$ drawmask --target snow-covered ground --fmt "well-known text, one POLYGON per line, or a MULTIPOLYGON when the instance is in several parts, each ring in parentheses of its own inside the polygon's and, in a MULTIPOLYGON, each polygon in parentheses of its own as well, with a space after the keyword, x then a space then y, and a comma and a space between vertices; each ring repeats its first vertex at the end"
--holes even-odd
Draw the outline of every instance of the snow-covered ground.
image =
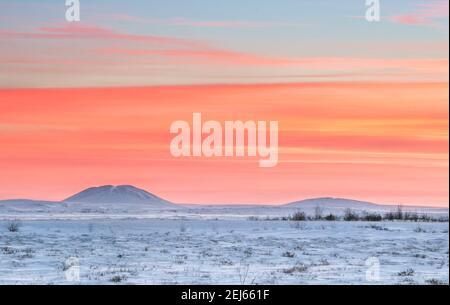
POLYGON ((45 213, 33 218, 31 214, 16 213, 10 217, 21 217, 19 232, 9 232, 6 228, 9 222, 7 213, 0 216, 0 256, 0 284, 111 284, 115 283, 138 284, 406 284, 449 283, 449 238, 448 223, 378 222, 328 222, 250 221, 243 217, 211 219, 219 214, 207 218, 186 216, 170 219, 171 211, 164 211, 158 219, 150 217, 146 218, 105 216, 89 217, 87 213, 67 214, 74 217, 58 217, 45 213))

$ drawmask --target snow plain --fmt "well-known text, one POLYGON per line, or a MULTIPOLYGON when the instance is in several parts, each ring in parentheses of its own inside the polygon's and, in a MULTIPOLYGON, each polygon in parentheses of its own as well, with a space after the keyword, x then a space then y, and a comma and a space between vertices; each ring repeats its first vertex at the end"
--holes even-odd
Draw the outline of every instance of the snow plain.
POLYGON ((132 215, 92 215, 88 213, 44 214, 39 217, 28 214, 0 215, 0 284, 437 284, 449 284, 449 238, 448 223, 380 222, 332 222, 252 221, 242 217, 218 217, 220 213, 210 212, 208 217, 189 217, 193 212, 186 213, 170 211, 155 211, 152 217, 136 217, 132 215), (11 222, 7 218, 21 216, 19 232, 8 232, 7 225, 11 222), (373 270, 380 273, 373 278, 373 270))

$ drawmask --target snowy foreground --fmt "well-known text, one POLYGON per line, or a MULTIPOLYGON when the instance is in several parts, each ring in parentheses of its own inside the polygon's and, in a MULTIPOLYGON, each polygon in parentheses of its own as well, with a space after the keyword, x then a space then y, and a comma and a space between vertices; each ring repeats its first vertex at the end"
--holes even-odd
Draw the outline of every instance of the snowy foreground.
POLYGON ((94 217, 59 219, 34 219, 23 216, 18 232, 7 231, 9 219, 0 220, 0 284, 223 284, 449 284, 449 238, 448 223, 378 222, 331 222, 253 221, 239 218, 229 219, 141 219, 134 217, 117 219, 94 217))

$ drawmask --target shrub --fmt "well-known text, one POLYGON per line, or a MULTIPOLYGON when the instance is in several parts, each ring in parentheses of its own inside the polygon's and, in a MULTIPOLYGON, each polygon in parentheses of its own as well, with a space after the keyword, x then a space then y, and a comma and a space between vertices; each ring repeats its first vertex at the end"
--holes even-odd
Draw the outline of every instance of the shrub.
POLYGON ((433 218, 425 214, 422 214, 419 218, 420 221, 425 222, 432 222, 433 220, 433 218))
POLYGON ((389 212, 385 214, 384 217, 385 220, 391 221, 395 220, 395 217, 393 212, 389 212))
POLYGON ((350 209, 346 209, 345 211, 344 220, 347 221, 358 221, 360 219, 359 215, 355 213, 350 209))
POLYGON ((405 212, 404 215, 404 220, 413 221, 417 222, 419 219, 419 215, 416 213, 409 212, 405 212))
POLYGON ((305 221, 307 218, 305 213, 303 212, 297 212, 295 213, 289 218, 293 221, 305 221))
POLYGON ((383 220, 383 218, 380 214, 374 213, 368 213, 364 215, 362 219, 365 221, 376 222, 374 221, 378 222, 383 220))
POLYGON ((367 226, 366 228, 369 228, 380 231, 388 231, 390 230, 384 227, 372 224, 372 225, 367 226))
POLYGON ((294 258, 295 257, 295 253, 287 251, 288 252, 285 252, 281 255, 284 257, 290 258, 294 258))
POLYGON ((402 206, 400 205, 398 205, 396 211, 392 212, 389 212, 385 214, 384 219, 387 220, 391 221, 398 220, 402 220, 404 219, 404 215, 402 206))
POLYGON ((403 220, 403 209, 401 205, 398 205, 397 208, 396 212, 394 214, 396 220, 403 220))
POLYGON ((316 206, 314 210, 314 220, 321 220, 322 218, 323 210, 320 206, 316 206))
POLYGON ((406 270, 398 273, 397 275, 400 276, 405 277, 414 276, 415 272, 413 269, 410 268, 406 270))
POLYGON ((252 221, 258 221, 261 219, 257 216, 251 216, 247 218, 249 219, 247 220, 252 221))
POLYGON ((328 221, 336 221, 337 219, 338 218, 334 215, 330 213, 329 215, 325 216, 325 217, 324 219, 328 221))
POLYGON ((417 226, 414 230, 415 233, 427 233, 427 231, 421 227, 419 226, 417 226))
POLYGON ((308 271, 308 267, 302 264, 300 264, 293 267, 286 269, 285 269, 282 271, 286 274, 301 273, 308 271))
POLYGON ((432 278, 434 279, 429 279, 425 281, 427 283, 425 284, 432 285, 448 285, 448 284, 440 280, 436 279, 432 278))
POLYGON ((21 225, 19 221, 12 221, 8 223, 7 224, 7 230, 10 232, 18 232, 20 228, 21 225))
POLYGON ((436 221, 441 222, 449 222, 449 217, 442 216, 436 219, 438 220, 436 221))
POLYGON ((126 280, 126 276, 124 275, 117 275, 113 276, 110 280, 111 282, 116 283, 120 283, 125 280, 126 280))

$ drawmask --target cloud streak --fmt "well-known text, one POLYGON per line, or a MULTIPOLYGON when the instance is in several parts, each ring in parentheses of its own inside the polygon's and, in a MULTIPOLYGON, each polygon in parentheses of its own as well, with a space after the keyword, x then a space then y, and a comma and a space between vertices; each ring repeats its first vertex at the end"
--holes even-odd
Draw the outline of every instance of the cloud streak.
POLYGON ((388 19, 392 22, 408 25, 431 26, 436 27, 440 27, 439 20, 449 17, 449 4, 448 0, 442 0, 440 1, 432 1, 425 3, 417 4, 415 8, 412 12, 404 14, 400 14, 389 17, 388 19))
POLYGON ((199 47, 204 45, 201 43, 191 40, 172 37, 129 34, 101 27, 74 23, 68 23, 54 26, 42 27, 33 32, 25 32, 0 30, 0 38, 25 39, 52 39, 56 40, 65 39, 78 39, 113 40, 135 42, 139 42, 162 45, 174 45, 186 47, 199 47))
MULTIPOLYGON (((246 66, 294 66, 303 67, 309 69, 318 69, 322 70, 326 69, 339 70, 376 69, 376 70, 389 69, 412 70, 426 72, 440 72, 445 73, 448 69, 448 59, 425 59, 421 58, 411 59, 389 59, 367 58, 343 57, 311 57, 297 58, 264 56, 255 54, 209 48, 201 50, 160 50, 138 49, 113 48, 109 49, 98 49, 97 52, 103 55, 119 55, 135 57, 159 57, 181 59, 192 59, 191 64, 230 64, 246 66)), ((185 63, 190 63, 186 60, 185 63)))

